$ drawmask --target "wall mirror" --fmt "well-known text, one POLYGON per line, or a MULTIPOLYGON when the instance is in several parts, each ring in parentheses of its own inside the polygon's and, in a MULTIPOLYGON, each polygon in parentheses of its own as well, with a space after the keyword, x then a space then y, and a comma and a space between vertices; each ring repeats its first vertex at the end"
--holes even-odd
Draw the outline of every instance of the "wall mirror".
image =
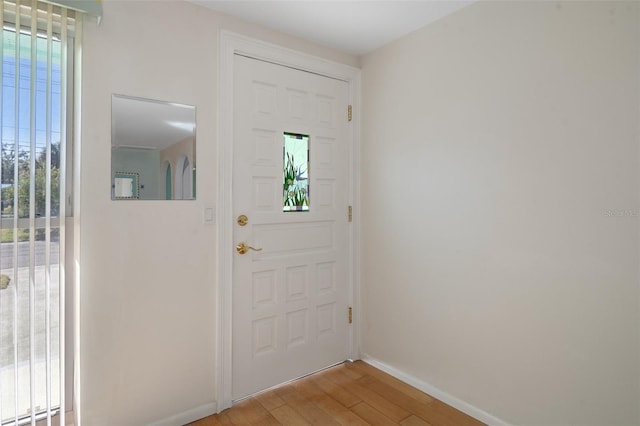
POLYGON ((196 133, 195 106, 132 97, 113 94, 112 99, 111 164, 111 196, 113 200, 177 200, 196 199, 196 133))

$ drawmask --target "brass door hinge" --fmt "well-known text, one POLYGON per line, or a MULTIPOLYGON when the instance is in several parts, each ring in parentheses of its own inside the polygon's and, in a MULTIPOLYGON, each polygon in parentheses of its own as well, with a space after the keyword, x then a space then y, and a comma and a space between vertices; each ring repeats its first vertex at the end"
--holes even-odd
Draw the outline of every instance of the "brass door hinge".
POLYGON ((351 324, 352 324, 353 320, 353 311, 352 307, 349 307, 348 310, 348 323, 351 324))
POLYGON ((352 120, 352 105, 348 105, 348 112, 347 110, 348 114, 347 114, 348 116, 348 121, 351 122, 352 120))

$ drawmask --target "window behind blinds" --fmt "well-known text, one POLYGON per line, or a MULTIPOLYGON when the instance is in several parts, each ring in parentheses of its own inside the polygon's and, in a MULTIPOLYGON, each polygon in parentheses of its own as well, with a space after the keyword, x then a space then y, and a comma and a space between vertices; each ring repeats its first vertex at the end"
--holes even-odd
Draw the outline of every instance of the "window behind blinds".
POLYGON ((67 142, 71 132, 69 109, 73 52, 73 45, 76 23, 74 13, 62 8, 38 2, 1 1, 0 18, 4 27, 0 35, 0 76, 0 230, 0 418, 2 424, 35 424, 36 420, 45 419, 48 425, 55 414, 60 414, 60 424, 64 424, 65 390, 65 218, 68 213, 65 201, 70 188, 67 179, 67 142))

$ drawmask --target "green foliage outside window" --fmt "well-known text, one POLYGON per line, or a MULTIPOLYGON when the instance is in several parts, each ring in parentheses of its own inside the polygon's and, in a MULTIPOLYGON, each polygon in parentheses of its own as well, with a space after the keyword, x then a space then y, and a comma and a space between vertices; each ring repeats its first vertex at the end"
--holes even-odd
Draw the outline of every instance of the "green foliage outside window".
MULTIPOLYGON (((1 191, 2 205, 2 218, 6 219, 14 217, 14 197, 15 187, 14 182, 15 156, 13 151, 4 151, 2 157, 2 187, 1 191)), ((30 214, 30 164, 27 152, 21 152, 18 156, 18 218, 28 218, 30 214)), ((35 217, 46 217, 46 151, 42 151, 35 162, 35 217)), ((56 217, 59 213, 60 176, 59 163, 59 144, 52 144, 51 151, 51 186, 50 190, 51 208, 51 216, 56 217)), ((0 234, 0 242, 13 242, 13 229, 1 229, 0 234)), ((27 229, 19 229, 18 234, 18 241, 27 241, 30 237, 27 229)), ((36 228, 36 240, 44 239, 44 230, 36 228)))

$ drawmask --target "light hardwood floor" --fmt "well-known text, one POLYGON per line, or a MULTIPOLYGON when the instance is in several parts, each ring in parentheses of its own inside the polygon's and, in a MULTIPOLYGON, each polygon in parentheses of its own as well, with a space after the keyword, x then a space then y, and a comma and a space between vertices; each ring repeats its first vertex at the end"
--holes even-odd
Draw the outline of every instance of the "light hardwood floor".
POLYGON ((361 361, 339 365, 260 394, 239 403, 221 413, 189 424, 193 426, 239 425, 392 425, 415 426, 419 425, 444 426, 474 426, 483 424, 469 416, 361 361))

